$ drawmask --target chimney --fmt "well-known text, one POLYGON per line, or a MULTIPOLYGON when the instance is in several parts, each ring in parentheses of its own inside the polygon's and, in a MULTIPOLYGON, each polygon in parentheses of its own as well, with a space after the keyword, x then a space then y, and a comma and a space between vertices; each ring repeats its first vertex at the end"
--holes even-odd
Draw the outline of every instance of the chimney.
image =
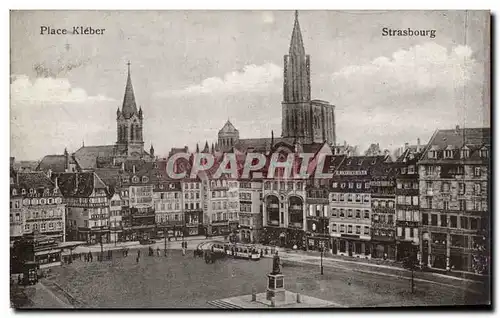
POLYGON ((123 161, 121 164, 121 170, 124 171, 125 170, 125 166, 123 161))
POLYGON ((420 138, 417 138, 417 152, 420 152, 420 148, 421 144, 420 143, 420 138))
POLYGON ((344 141, 344 147, 347 147, 347 144, 345 140, 344 141))
POLYGON ((459 124, 458 126, 457 124, 455 128, 455 133, 458 134, 459 134, 460 128, 459 124))
POLYGON ((404 145, 404 150, 408 149, 409 148, 409 144, 407 141, 404 145))
POLYGON ((78 188, 78 176, 79 176, 77 172, 75 175, 75 192, 77 192, 78 188))
POLYGON ((136 172, 136 167, 137 166, 133 165, 133 174, 137 173, 136 172))

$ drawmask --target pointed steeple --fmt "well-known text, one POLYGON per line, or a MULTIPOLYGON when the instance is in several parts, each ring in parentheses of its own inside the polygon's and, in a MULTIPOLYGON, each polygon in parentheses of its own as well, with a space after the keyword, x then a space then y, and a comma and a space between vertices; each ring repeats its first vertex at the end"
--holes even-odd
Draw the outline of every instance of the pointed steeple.
POLYGON ((214 144, 213 142, 211 145, 211 152, 212 154, 215 153, 214 144))
POLYGON ((295 14, 295 18, 290 45, 289 52, 290 55, 305 55, 305 51, 302 37, 299 23, 298 18, 298 12, 296 9, 295 14))
POLYGON ((201 152, 199 150, 199 146, 197 142, 196 147, 196 153, 197 153, 201 152))
POLYGON ((208 153, 210 149, 208 143, 208 141, 206 141, 205 146, 203 152, 204 153, 208 153))
POLYGON ((137 112, 136 102, 135 99, 133 88, 131 80, 130 69, 130 62, 127 63, 128 68, 128 72, 126 85, 123 103, 122 109, 122 113, 125 118, 127 119, 137 112))
POLYGON ((151 142, 150 153, 151 157, 154 157, 154 148, 151 142))

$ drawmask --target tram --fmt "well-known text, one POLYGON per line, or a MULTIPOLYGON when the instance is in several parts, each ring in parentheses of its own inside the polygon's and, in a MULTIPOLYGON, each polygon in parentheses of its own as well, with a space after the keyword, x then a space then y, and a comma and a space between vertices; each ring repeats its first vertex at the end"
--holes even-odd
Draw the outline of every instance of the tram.
POLYGON ((255 246, 251 245, 241 244, 238 243, 234 244, 226 244, 226 254, 229 256, 236 258, 246 259, 251 260, 259 260, 260 258, 260 254, 258 250, 255 246))

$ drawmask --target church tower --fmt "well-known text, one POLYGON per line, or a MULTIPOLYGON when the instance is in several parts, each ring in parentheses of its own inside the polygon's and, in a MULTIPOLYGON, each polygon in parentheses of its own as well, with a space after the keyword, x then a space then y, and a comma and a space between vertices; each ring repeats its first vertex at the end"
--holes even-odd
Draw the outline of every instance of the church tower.
POLYGON ((298 18, 298 13, 296 10, 294 23, 289 50, 289 54, 284 56, 284 76, 283 91, 282 114, 282 137, 293 137, 298 139, 305 143, 310 142, 310 129, 308 129, 311 120, 310 107, 311 96, 310 77, 310 57, 305 52, 303 41, 298 18))
POLYGON ((229 118, 222 128, 218 133, 218 142, 220 149, 220 150, 224 152, 229 150, 236 144, 239 139, 239 132, 230 121, 229 118))
POLYGON ((298 18, 298 11, 295 11, 295 18, 289 50, 289 54, 284 56, 284 75, 283 90, 282 113, 282 137, 293 138, 298 142, 302 144, 322 143, 327 142, 332 145, 335 145, 335 127, 334 106, 325 101, 319 100, 311 100, 310 60, 310 56, 306 54, 298 18))
POLYGON ((119 156, 123 156, 130 158, 138 159, 143 157, 144 153, 143 128, 143 113, 141 107, 138 111, 136 104, 130 73, 130 62, 127 63, 128 68, 128 72, 122 108, 117 110, 117 142, 116 144, 119 156))

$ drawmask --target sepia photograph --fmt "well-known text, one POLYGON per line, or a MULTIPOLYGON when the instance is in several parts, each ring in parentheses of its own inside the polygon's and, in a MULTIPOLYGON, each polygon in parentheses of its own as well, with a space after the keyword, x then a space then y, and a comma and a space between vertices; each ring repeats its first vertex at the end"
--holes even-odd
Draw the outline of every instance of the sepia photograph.
POLYGON ((491 87, 491 11, 484 10, 13 10, 9 11, 10 172, 10 306, 17 311, 27 309, 186 309, 241 310, 395 308, 492 308, 491 87))

